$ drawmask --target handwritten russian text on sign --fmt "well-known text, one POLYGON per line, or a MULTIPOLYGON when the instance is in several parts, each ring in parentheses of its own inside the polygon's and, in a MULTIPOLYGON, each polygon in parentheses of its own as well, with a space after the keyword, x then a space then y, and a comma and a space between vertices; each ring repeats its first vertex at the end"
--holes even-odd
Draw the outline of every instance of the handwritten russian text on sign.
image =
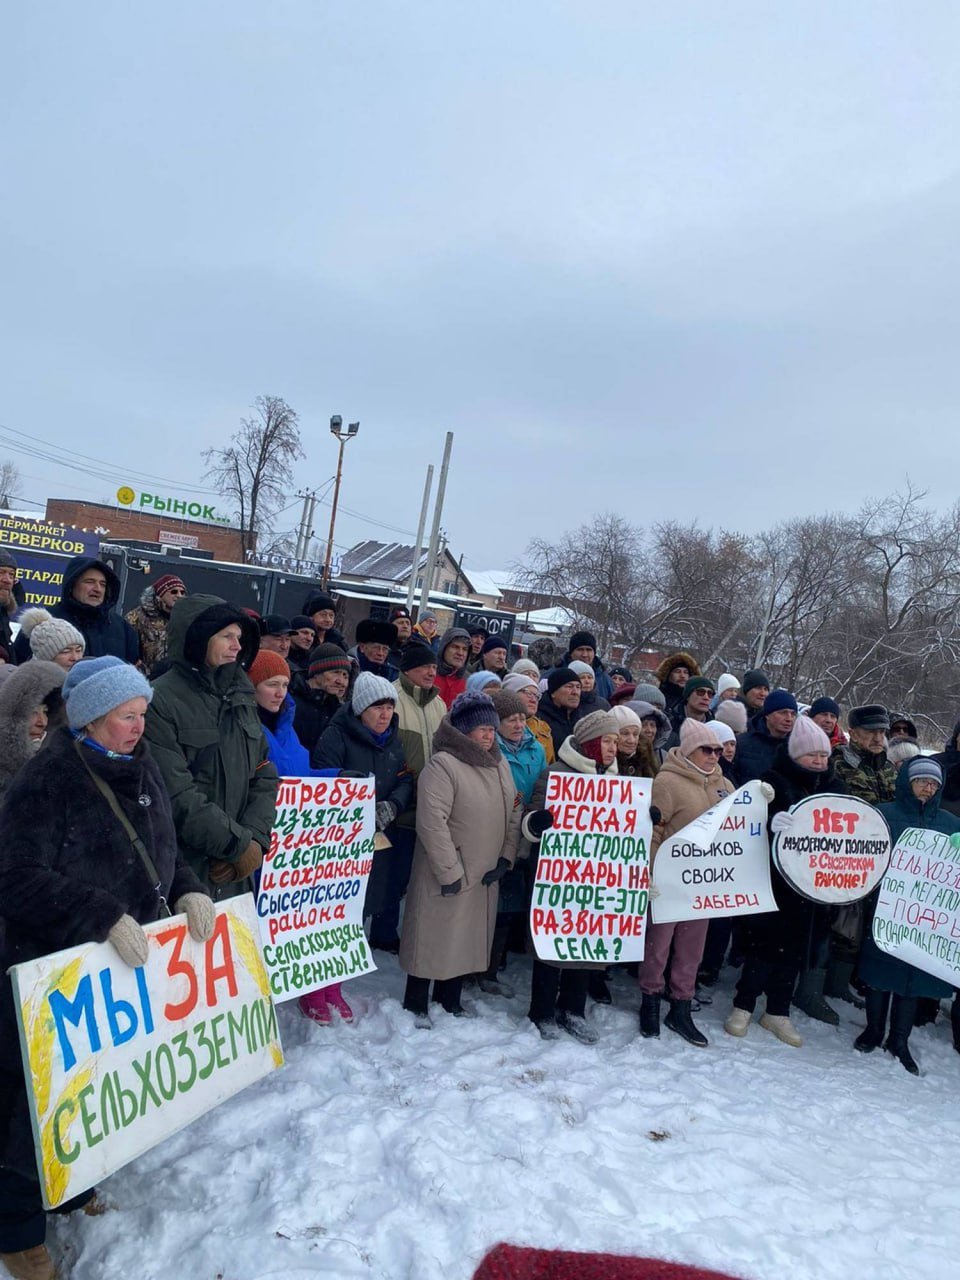
POLYGON ((283 1001, 376 969, 363 928, 363 903, 374 852, 375 822, 375 781, 371 778, 282 778, 270 846, 262 867, 257 906, 264 957, 274 1001, 283 1001))
POLYGON ((660 923, 758 913, 778 910, 771 888, 769 844, 766 821, 768 808, 757 781, 753 781, 714 806, 660 845, 654 858, 653 882, 658 892, 651 905, 652 923, 660 923))
POLYGON ((182 916, 145 926, 151 952, 145 967, 127 967, 110 944, 85 944, 11 968, 44 1206, 52 1208, 85 1190, 259 1078, 284 1064, 275 1013, 259 946, 252 897, 245 895, 218 906, 214 934, 205 944, 193 941, 182 916))
POLYGON ((542 836, 529 922, 537 956, 544 960, 610 963, 642 960, 649 885, 650 803, 651 780, 559 772, 548 774, 545 806, 553 815, 555 825, 542 836))
POLYGON ((826 905, 844 905, 864 899, 881 881, 890 861, 891 845, 889 829, 883 816, 871 804, 851 796, 818 794, 806 798, 789 810, 790 826, 776 834, 773 845, 774 861, 788 883, 798 892, 809 899, 826 905))
POLYGON ((910 828, 902 834, 895 847, 879 892, 873 924, 873 938, 882 950, 954 986, 960 985, 960 840, 930 830, 910 828))

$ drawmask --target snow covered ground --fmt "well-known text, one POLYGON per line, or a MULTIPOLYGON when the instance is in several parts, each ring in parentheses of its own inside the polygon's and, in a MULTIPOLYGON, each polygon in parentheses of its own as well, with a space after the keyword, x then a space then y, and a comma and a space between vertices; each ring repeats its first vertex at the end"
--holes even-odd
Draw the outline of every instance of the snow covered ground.
POLYGON ((960 1058, 952 1049, 947 1021, 916 1031, 910 1043, 925 1075, 916 1080, 880 1051, 864 1059, 851 1048, 863 1017, 845 1005, 839 1032, 796 1016, 806 1041, 801 1051, 785 1046, 754 1024, 743 1042, 723 1034, 722 1021, 730 1007, 729 984, 697 1018, 712 1041, 707 1051, 689 1047, 665 1029, 659 1042, 641 1041, 636 1032, 636 985, 621 973, 614 981, 615 1006, 589 1013, 603 1035, 597 1046, 543 1042, 526 1019, 526 965, 512 957, 509 977, 521 990, 512 1002, 475 996, 480 1016, 471 1022, 437 1014, 434 1031, 417 1031, 399 1005, 403 978, 394 960, 378 956, 385 968, 344 988, 358 1015, 356 1025, 318 1028, 285 1004, 279 1017, 288 1065, 105 1182, 100 1193, 115 1208, 99 1218, 54 1219, 49 1241, 73 1280, 262 1280, 314 1276, 392 1280, 465 1280, 496 1241, 657 1256, 712 1266, 748 1280, 944 1280, 956 1276, 960 1245, 960 1058))

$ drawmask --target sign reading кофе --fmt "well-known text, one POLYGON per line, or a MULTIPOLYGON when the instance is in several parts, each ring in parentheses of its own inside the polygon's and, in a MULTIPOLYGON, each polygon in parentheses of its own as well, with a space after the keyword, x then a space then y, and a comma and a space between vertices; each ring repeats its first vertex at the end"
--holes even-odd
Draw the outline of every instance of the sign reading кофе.
POLYGON ((236 523, 231 519, 217 512, 212 505, 200 501, 136 490, 128 486, 122 486, 117 490, 116 499, 121 506, 156 515, 170 515, 205 523, 232 526, 236 523))

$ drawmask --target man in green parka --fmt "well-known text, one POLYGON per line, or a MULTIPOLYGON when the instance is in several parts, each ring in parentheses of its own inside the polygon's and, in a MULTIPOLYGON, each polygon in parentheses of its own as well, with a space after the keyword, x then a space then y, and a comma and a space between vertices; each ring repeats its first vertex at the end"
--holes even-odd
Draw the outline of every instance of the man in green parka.
POLYGON ((278 774, 267 755, 267 745, 257 713, 253 688, 244 670, 258 651, 259 637, 255 623, 237 608, 214 596, 192 595, 180 600, 172 610, 168 629, 170 669, 156 679, 144 733, 169 791, 178 839, 183 854, 217 900, 250 890, 249 878, 260 865, 274 824, 278 774))

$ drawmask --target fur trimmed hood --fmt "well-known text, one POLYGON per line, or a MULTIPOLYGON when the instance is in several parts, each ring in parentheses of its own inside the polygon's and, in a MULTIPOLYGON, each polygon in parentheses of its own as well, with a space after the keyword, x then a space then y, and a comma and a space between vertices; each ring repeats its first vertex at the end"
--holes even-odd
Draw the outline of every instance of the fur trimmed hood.
POLYGON ((67 673, 55 663, 34 659, 22 666, 15 668, 0 686, 0 791, 5 790, 12 779, 35 754, 37 748, 31 744, 27 736, 27 725, 36 709, 61 688, 67 673))
POLYGON ((689 669, 691 678, 701 676, 701 671, 698 661, 687 651, 677 651, 663 659, 657 668, 654 674, 656 682, 662 685, 674 669, 679 666, 685 666, 689 669))

